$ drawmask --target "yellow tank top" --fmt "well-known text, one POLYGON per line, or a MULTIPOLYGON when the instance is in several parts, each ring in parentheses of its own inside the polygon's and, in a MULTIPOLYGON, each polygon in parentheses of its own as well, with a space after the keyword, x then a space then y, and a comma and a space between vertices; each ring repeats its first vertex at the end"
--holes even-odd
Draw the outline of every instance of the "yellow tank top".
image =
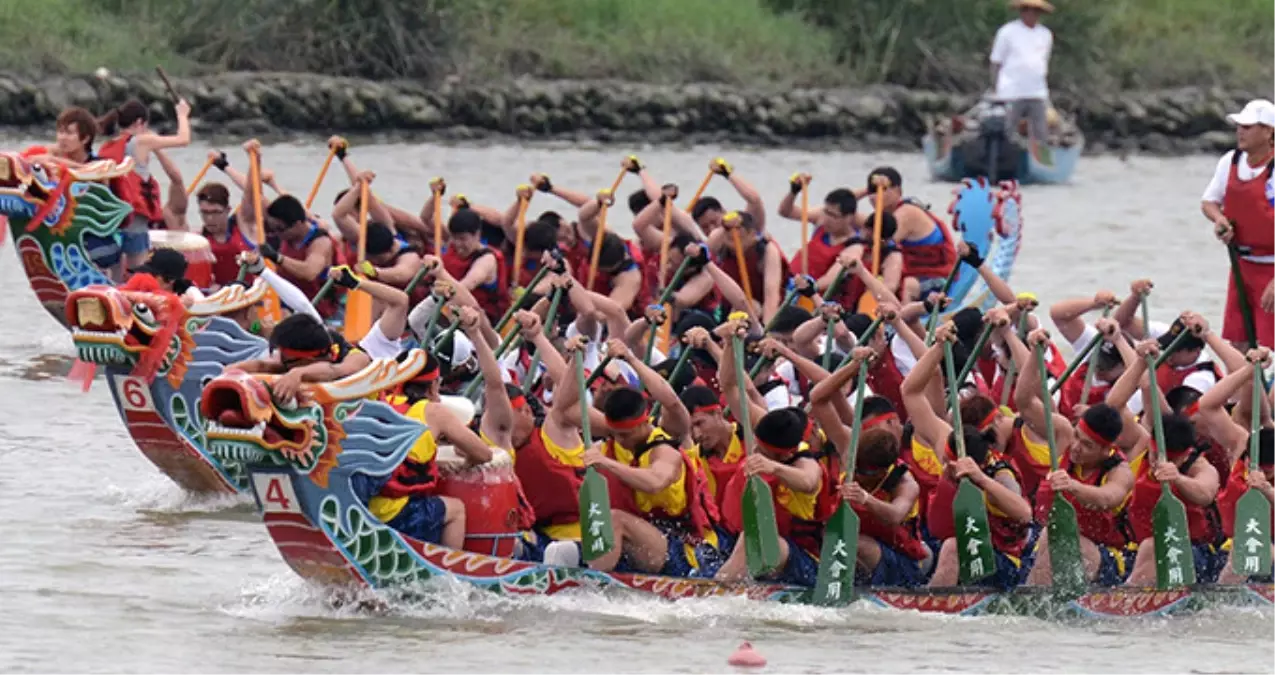
MULTIPOLYGON (((712 470, 708 457, 702 455, 700 445, 696 444, 686 451, 695 464, 699 466, 704 475, 709 493, 716 499, 720 487, 716 484, 716 477, 712 470)), ((732 423, 730 439, 727 449, 721 458, 721 463, 732 464, 742 461, 744 454, 742 445, 736 433, 738 427, 738 423, 732 423)))
MULTIPOLYGON (((804 520, 814 520, 819 492, 797 492, 786 486, 782 481, 778 481, 775 493, 775 499, 777 503, 791 513, 793 517, 804 520)), ((798 453, 804 453, 809 452, 809 444, 804 442, 798 447, 798 453)), ((819 464, 822 471, 823 465, 819 464)))
MULTIPOLYGON (((540 435, 540 440, 548 454, 556 461, 567 466, 578 468, 584 468, 582 457, 584 450, 583 443, 573 448, 567 448, 554 443, 548 434, 542 428, 537 430, 540 435)), ((543 529, 545 535, 554 540, 568 540, 579 541, 581 537, 581 528, 579 522, 575 522, 546 525, 543 529)))
POLYGON ((1025 425, 1018 429, 1023 446, 1027 451, 1029 460, 1036 466, 1048 467, 1050 464, 1050 453, 1048 444, 1043 442, 1036 442, 1032 440, 1025 425))
MULTIPOLYGON (((650 493, 634 490, 635 503, 639 511, 646 515, 658 510, 671 517, 678 517, 686 513, 688 508, 686 482, 687 478, 685 462, 678 469, 678 477, 668 487, 657 493, 650 493)), ((613 441, 611 445, 616 461, 632 466, 634 465, 634 452, 613 441)), ((663 429, 656 427, 651 431, 646 441, 648 445, 661 442, 672 444, 672 439, 663 429)), ((649 468, 652 454, 646 451, 638 458, 636 466, 640 468, 649 468)))
MULTIPOLYGON (((369 501, 368 508, 371 513, 383 522, 387 523, 395 518, 406 505, 410 497, 388 497, 374 496, 369 501)), ((416 441, 410 450, 407 459, 417 463, 423 464, 433 461, 437 452, 437 442, 431 431, 427 429, 416 441)), ((420 400, 411 406, 405 416, 415 421, 426 422, 425 411, 428 400, 420 400)))
POLYGON ((934 477, 941 477, 943 470, 943 465, 934 450, 918 440, 914 432, 911 438, 911 449, 916 469, 924 471, 934 477))

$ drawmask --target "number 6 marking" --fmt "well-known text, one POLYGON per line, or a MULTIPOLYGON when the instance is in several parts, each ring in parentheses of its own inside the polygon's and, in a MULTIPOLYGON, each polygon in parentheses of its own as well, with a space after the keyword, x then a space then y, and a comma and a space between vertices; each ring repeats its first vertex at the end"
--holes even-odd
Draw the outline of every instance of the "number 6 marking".
POLYGON ((125 376, 115 380, 116 390, 122 405, 126 410, 141 411, 154 411, 155 407, 147 385, 140 377, 125 376))
POLYGON ((265 513, 302 513, 299 503, 290 481, 280 474, 253 474, 254 489, 265 513))

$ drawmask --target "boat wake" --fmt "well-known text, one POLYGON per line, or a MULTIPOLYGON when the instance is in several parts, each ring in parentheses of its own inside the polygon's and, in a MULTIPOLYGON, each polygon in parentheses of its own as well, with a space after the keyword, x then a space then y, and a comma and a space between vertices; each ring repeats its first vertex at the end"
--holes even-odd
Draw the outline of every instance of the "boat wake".
POLYGON ((259 521, 251 495, 240 493, 192 493, 184 490, 165 477, 154 475, 146 480, 125 486, 109 485, 104 488, 104 500, 151 516, 174 516, 195 518, 212 514, 242 514, 245 520, 259 521))

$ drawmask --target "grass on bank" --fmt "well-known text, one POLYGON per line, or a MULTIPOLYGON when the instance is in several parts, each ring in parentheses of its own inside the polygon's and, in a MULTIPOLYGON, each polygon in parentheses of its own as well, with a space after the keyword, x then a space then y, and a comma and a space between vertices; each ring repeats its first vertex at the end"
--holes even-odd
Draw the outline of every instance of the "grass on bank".
MULTIPOLYGON (((940 89, 977 90, 988 86, 986 57, 995 29, 1014 15, 1006 0, 233 0, 12 0, 0 3, 0 42, 6 54, 0 69, 34 73, 88 72, 102 65, 117 71, 143 72, 162 62, 174 73, 237 70, 302 71, 379 78, 437 79, 454 73, 474 82, 523 75, 545 78, 608 78, 655 82, 715 81, 746 85, 839 87, 884 82, 940 89)), ((1050 80, 1054 89, 1077 92, 1217 84, 1257 91, 1271 90, 1274 36, 1271 0, 1115 0, 1063 2, 1047 21, 1057 36, 1050 80)))

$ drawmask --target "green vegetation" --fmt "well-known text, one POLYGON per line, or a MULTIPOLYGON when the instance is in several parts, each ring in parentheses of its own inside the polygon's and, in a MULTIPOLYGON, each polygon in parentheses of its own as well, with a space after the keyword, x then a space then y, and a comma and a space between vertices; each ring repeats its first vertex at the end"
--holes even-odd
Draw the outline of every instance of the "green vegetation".
MULTIPOLYGON (((42 0, 32 3, 0 2, 0 43, 5 44, 8 69, 41 72, 88 72, 101 65, 116 71, 143 71, 160 61, 175 73, 220 72, 228 69, 321 72, 383 79, 398 77, 437 79, 454 74, 472 82, 523 75, 547 78, 610 78, 664 83, 702 81, 779 86, 848 86, 883 82, 942 89, 977 90, 987 86, 986 54, 996 28, 1013 16, 1003 0, 361 0, 42 0)), ((1076 92, 1216 84, 1262 91, 1271 85, 1274 35, 1269 0, 1105 0, 1101 2, 1059 2, 1060 10, 1046 20, 1056 35, 1052 80, 1054 88, 1076 92)))

